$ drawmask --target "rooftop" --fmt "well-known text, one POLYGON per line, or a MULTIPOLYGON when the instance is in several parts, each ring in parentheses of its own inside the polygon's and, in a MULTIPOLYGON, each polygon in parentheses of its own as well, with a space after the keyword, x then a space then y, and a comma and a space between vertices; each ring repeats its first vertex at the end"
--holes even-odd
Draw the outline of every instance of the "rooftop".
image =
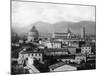
POLYGON ((42 50, 32 49, 28 49, 24 51, 23 50, 22 54, 33 53, 43 53, 43 51, 42 50))
POLYGON ((69 50, 65 48, 47 48, 49 49, 44 49, 45 52, 67 52, 69 50))
POLYGON ((82 47, 91 47, 91 45, 89 44, 83 44, 82 47))
POLYGON ((61 62, 54 64, 48 67, 53 69, 57 68, 66 64, 65 62, 61 62))
MULTIPOLYGON (((55 64, 54 64, 48 67, 52 69, 53 69, 66 65, 68 67, 65 69, 71 70, 73 68, 77 69, 75 68, 79 66, 73 65, 71 65, 64 62, 60 62, 55 64)), ((64 68, 65 68, 65 67, 64 66, 64 68)))

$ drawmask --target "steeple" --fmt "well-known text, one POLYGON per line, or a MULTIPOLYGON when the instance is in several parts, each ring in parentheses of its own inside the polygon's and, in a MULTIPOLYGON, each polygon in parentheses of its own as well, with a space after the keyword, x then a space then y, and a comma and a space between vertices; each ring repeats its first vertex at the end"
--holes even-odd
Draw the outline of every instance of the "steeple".
POLYGON ((83 26, 81 30, 81 38, 83 38, 84 40, 85 36, 85 27, 83 26))
POLYGON ((67 33, 71 33, 71 31, 68 27, 67 29, 67 33))

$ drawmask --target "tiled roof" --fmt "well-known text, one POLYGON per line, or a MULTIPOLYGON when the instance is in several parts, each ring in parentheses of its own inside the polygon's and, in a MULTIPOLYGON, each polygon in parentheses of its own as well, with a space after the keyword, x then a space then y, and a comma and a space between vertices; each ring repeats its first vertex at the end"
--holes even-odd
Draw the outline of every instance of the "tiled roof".
POLYGON ((75 54, 75 56, 87 56, 84 54, 78 53, 80 54, 75 54))
POLYGON ((43 50, 46 52, 67 52, 68 50, 69 49, 61 48, 50 48, 48 49, 43 50))
POLYGON ((64 65, 67 63, 61 62, 54 64, 48 67, 54 69, 64 65))
POLYGON ((82 47, 91 47, 91 45, 89 44, 86 44, 82 45, 82 47))
POLYGON ((37 50, 33 49, 35 50, 27 50, 22 52, 22 54, 33 53, 43 53, 43 51, 41 50, 37 50))

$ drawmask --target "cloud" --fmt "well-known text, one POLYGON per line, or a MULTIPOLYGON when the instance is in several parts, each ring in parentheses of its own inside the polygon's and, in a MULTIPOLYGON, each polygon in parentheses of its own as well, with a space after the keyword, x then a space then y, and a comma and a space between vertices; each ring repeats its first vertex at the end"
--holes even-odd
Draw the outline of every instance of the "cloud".
POLYGON ((46 22, 52 24, 56 23, 57 22, 64 21, 68 21, 77 22, 85 20, 91 21, 95 21, 95 7, 93 6, 87 6, 71 5, 56 4, 42 3, 27 2, 13 1, 12 2, 12 24, 13 26, 17 26, 22 27, 27 26, 33 23, 40 21, 46 22))

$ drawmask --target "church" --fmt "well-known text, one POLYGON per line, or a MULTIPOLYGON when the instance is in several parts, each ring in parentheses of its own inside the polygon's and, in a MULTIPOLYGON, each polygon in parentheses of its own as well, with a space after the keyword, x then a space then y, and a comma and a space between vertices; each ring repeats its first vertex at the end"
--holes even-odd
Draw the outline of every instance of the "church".
POLYGON ((27 38, 28 43, 29 42, 33 42, 37 40, 38 40, 39 34, 39 33, 35 26, 33 26, 28 33, 27 38))

